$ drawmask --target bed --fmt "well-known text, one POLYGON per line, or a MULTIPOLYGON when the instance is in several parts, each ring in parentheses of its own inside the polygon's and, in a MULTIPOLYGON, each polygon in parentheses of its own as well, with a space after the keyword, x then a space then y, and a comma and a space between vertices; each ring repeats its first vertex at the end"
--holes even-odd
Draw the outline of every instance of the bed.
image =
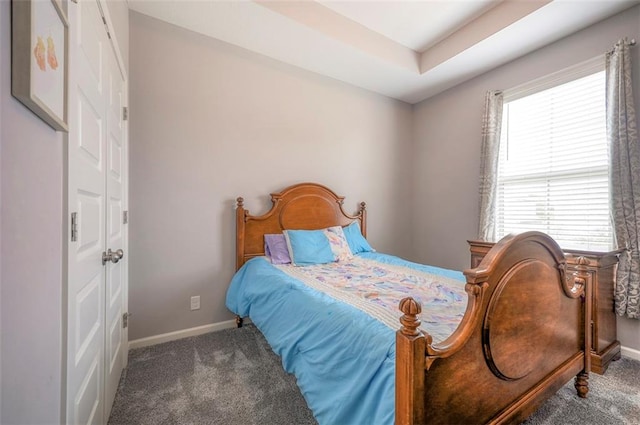
POLYGON ((422 266, 379 253, 362 254, 362 261, 377 261, 393 267, 407 267, 417 273, 434 273, 446 281, 462 280, 460 286, 466 298, 459 322, 447 335, 434 338, 429 327, 421 326, 421 318, 428 317, 432 309, 408 295, 398 303, 397 331, 350 305, 319 292, 269 264, 265 258, 264 234, 276 234, 288 229, 314 230, 357 223, 364 237, 367 231, 366 206, 363 202, 354 216, 343 211, 343 199, 328 188, 314 183, 302 183, 271 195, 272 207, 266 214, 255 216, 245 209, 243 198, 237 198, 236 219, 236 272, 227 294, 227 307, 237 315, 238 326, 248 315, 282 360, 285 370, 295 374, 305 399, 320 423, 472 424, 489 423, 519 423, 574 376, 578 396, 587 397, 588 381, 591 313, 591 289, 586 271, 566 272, 566 260, 560 248, 550 237, 538 232, 509 235, 494 245, 475 268, 459 273, 422 266))

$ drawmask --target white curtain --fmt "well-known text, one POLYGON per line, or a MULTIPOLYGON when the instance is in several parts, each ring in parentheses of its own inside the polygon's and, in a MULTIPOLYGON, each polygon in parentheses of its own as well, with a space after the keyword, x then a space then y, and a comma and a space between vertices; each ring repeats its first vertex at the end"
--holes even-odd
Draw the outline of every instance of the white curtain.
POLYGON ((615 308, 617 314, 640 320, 640 253, 639 249, 640 225, 640 149, 636 124, 636 116, 633 101, 631 71, 631 61, 628 41, 625 39, 618 42, 612 51, 606 54, 606 96, 607 134, 610 145, 610 181, 611 211, 617 245, 621 248, 625 247, 628 249, 620 255, 615 292, 615 308))
POLYGON ((496 207, 496 196, 498 165, 498 155, 500 147, 500 137, 502 120, 503 104, 503 96, 501 91, 488 91, 485 96, 485 109, 483 118, 480 177, 480 212, 478 238, 485 241, 495 241, 496 237, 495 215, 496 207))

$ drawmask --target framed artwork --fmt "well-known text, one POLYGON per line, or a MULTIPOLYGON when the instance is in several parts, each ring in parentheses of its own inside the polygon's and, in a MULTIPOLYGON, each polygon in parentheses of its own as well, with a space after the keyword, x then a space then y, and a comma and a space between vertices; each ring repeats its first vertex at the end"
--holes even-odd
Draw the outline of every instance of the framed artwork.
POLYGON ((12 94, 55 130, 68 132, 67 108, 68 62, 68 22, 59 0, 12 0, 12 94))

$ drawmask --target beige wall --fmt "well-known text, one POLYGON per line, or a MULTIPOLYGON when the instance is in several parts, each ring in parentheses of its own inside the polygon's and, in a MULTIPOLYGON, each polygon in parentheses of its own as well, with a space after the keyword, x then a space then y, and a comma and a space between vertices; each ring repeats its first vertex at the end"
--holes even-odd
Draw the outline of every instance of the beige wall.
POLYGON ((59 424, 61 416, 62 342, 62 292, 63 154, 64 138, 62 133, 57 133, 11 95, 10 74, 10 2, 3 0, 0 4, 0 118, 2 125, 0 131, 0 231, 2 235, 0 247, 1 339, 1 424, 59 424))
MULTIPOLYGON (((625 36, 640 40, 640 5, 537 51, 458 86, 415 106, 414 123, 414 150, 413 209, 416 213, 413 218, 414 237, 412 255, 414 260, 449 268, 460 269, 469 266, 468 248, 465 240, 476 238, 478 221, 478 184, 481 137, 481 123, 485 91, 492 89, 507 89, 602 54, 611 48, 618 39, 625 36)), ((620 319, 619 324, 619 338, 622 344, 636 350, 640 349, 640 321, 620 319)), ((632 48, 634 59, 634 90, 636 105, 640 105, 640 47, 632 48)))
POLYGON ((366 201, 369 209, 369 232, 371 244, 383 251, 404 255, 409 247, 409 190, 412 106, 265 58, 232 45, 206 38, 133 12, 130 16, 131 101, 130 280, 130 340, 221 321, 233 318, 224 305, 225 294, 234 270, 235 229, 234 199, 241 195, 252 214, 265 213, 269 203, 266 194, 303 181, 320 182, 346 197, 345 209, 354 213, 360 201, 366 201), (192 295, 201 295, 201 310, 190 312, 189 300, 192 295))
MULTIPOLYGON (((0 46, 0 258, 2 258, 2 222, 1 224, 2 200, 1 192, 2 184, 2 136, 1 132, 2 126, 2 105, 4 89, 4 73, 5 75, 4 65, 7 60, 2 53, 1 43, 0 46)), ((2 356, 2 340, 0 335, 0 423, 2 422, 2 406, 3 402, 2 391, 2 356)), ((1 336, 3 328, 2 325, 2 261, 0 259, 0 333, 1 336)), ((4 23, 5 8, 0 5, 0 24, 4 23)), ((3 38, 5 34, 2 29, 0 29, 0 44, 3 38)))

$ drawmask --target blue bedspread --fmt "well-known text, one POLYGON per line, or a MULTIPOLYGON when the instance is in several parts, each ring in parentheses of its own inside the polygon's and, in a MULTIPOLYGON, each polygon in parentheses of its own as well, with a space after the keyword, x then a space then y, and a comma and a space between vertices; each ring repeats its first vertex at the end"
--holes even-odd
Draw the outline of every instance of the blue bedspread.
MULTIPOLYGON (((276 354, 281 357, 284 369, 296 376, 298 385, 314 415, 321 425, 393 424, 395 396, 395 331, 357 309, 309 287, 272 266, 263 256, 249 261, 235 274, 227 293, 226 305, 233 312, 243 317, 249 317, 263 334, 276 354)), ((376 253, 364 253, 359 256, 394 265, 401 265, 463 281, 463 273, 410 263, 397 257, 376 253)))

